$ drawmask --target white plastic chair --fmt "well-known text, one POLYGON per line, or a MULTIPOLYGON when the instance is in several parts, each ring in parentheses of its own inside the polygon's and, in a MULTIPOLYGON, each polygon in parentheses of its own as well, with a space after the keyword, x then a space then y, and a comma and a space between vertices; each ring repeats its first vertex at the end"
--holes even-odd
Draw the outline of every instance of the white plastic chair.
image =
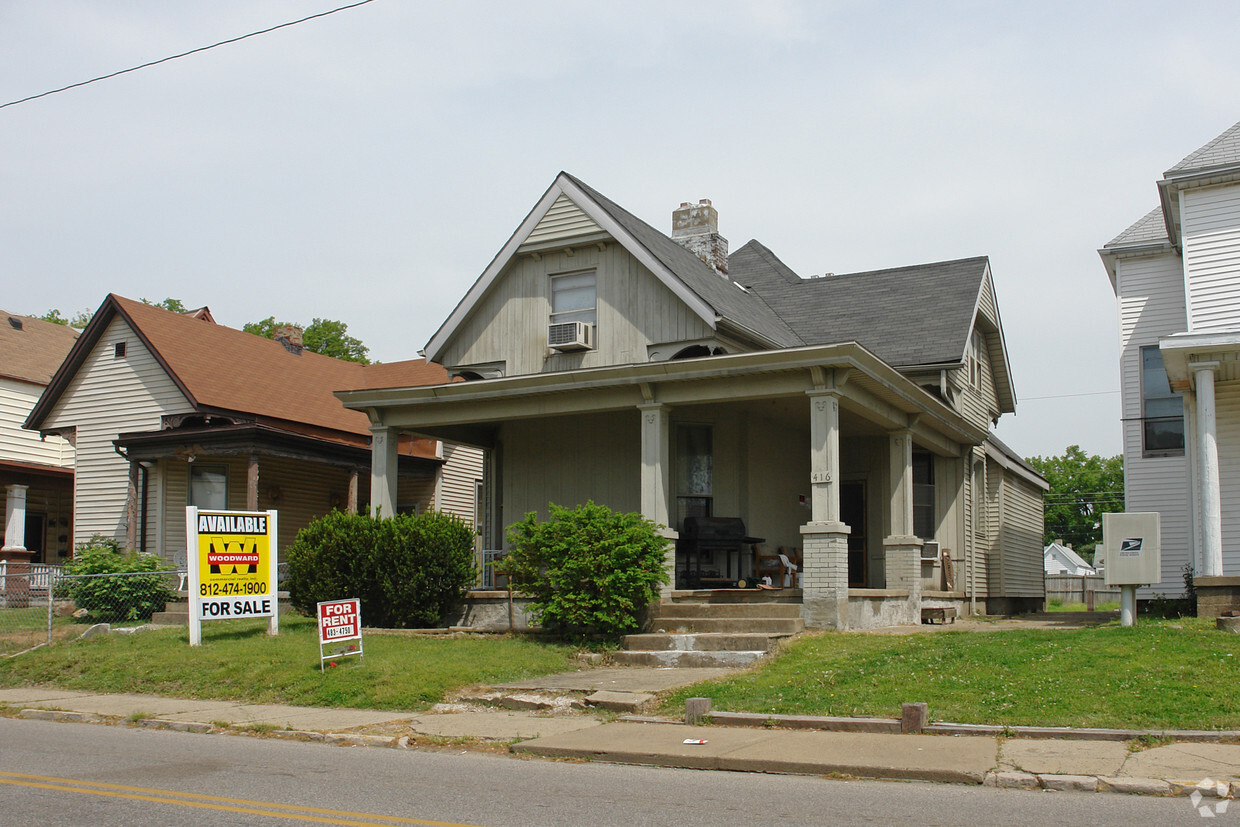
POLYGON ((791 561, 789 557, 784 553, 780 552, 778 556, 784 568, 783 583, 785 587, 799 588, 801 584, 801 577, 797 565, 791 561))
POLYGON ((173 562, 176 567, 179 579, 179 583, 177 588, 178 592, 185 591, 187 583, 188 572, 187 567, 187 553, 184 549, 173 554, 173 562))

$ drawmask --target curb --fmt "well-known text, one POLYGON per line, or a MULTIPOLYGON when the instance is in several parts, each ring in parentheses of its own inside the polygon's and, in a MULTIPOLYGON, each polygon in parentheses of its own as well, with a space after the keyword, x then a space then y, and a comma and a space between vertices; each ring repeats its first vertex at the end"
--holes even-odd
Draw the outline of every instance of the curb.
POLYGON ((988 772, 982 785, 1000 788, 1035 790, 1105 792, 1162 797, 1189 797, 1196 793, 1204 798, 1233 799, 1240 797, 1240 781, 1229 784, 1205 785, 1198 781, 1169 781, 1153 778, 1090 776, 1055 774, 1035 774, 1018 771, 988 772), (1224 795, 1220 788, 1228 790, 1224 795))

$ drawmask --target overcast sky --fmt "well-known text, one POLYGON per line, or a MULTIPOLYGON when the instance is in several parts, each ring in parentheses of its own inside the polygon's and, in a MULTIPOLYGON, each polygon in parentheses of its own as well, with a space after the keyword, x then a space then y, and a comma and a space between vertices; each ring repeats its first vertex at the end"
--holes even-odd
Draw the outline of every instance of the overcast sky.
MULTIPOLYGON (((1155 182, 1166 169, 1240 119, 1240 16, 1228 2, 1007 3, 747 2, 416 2, 377 0, 368 5, 0 111, 0 308, 21 313, 93 311, 108 293, 210 306, 218 322, 234 327, 272 315, 281 320, 339 319, 383 361, 413 359, 561 169, 569 171, 665 232, 680 201, 711 198, 733 250, 756 237, 803 276, 884 268, 981 255, 990 256, 1019 403, 1017 416, 1004 416, 997 433, 1023 456, 1057 454, 1073 442, 1093 453, 1120 454, 1117 310, 1097 249, 1157 204, 1155 182)), ((5 0, 0 5, 0 104, 333 8, 344 0, 109 0, 5 0)))

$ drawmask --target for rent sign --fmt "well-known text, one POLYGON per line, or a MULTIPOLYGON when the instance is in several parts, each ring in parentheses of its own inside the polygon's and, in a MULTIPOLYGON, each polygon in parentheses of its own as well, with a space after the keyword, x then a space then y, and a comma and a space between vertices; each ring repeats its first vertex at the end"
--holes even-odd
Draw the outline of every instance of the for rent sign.
POLYGON ((317 605, 321 669, 325 660, 332 657, 356 654, 362 657, 362 642, 360 612, 360 599, 353 598, 340 600, 320 602, 317 605), (328 654, 323 654, 326 646, 334 647, 328 654), (355 644, 346 643, 355 640, 355 644))
POLYGON ((268 617, 270 634, 278 633, 277 564, 277 511, 255 512, 202 511, 191 505, 187 510, 187 536, 189 543, 190 645, 199 645, 201 638, 201 621, 212 620, 268 617))

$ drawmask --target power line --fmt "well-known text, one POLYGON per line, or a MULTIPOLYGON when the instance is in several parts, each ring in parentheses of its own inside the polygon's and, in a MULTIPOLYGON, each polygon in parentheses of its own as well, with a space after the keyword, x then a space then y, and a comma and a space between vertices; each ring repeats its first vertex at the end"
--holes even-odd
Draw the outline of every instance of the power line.
POLYGON ((1118 394, 1121 390, 1109 390, 1107 391, 1089 392, 1066 394, 1031 397, 1022 397, 1022 401, 1027 401, 1076 397, 1098 395, 1118 394))
POLYGON ((27 102, 150 67, 264 34, 368 4, 375 0, 358 0, 358 1, 326 11, 225 40, 129 68, 121 70, 16 100, 0 104, 0 109, 27 102))

